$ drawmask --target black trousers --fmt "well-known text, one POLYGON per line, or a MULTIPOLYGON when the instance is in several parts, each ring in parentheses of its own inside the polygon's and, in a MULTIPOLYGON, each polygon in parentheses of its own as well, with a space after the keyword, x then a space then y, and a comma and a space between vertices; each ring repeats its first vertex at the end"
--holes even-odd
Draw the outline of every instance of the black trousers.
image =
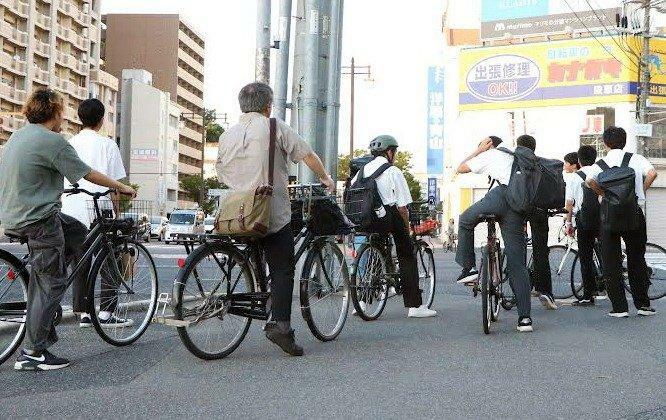
POLYGON ((414 248, 411 237, 403 219, 398 210, 395 206, 385 206, 387 214, 380 220, 382 234, 391 234, 395 243, 399 266, 400 276, 402 283, 402 289, 404 305, 406 308, 419 307, 423 304, 422 299, 422 291, 420 290, 418 282, 419 278, 417 262, 414 248))
MULTIPOLYGON (((581 266, 581 272, 583 288, 583 293, 584 299, 592 299, 597 290, 596 278, 597 274, 593 259, 594 253, 594 248, 595 240, 598 235, 598 231, 577 228, 577 232, 578 254, 581 266)), ((576 224, 580 227, 580 222, 576 224)))
POLYGON ((535 290, 543 294, 547 294, 552 295, 552 284, 551 271, 549 259, 548 236, 549 232, 548 217, 547 211, 538 209, 529 216, 528 221, 530 225, 532 236, 532 242, 533 252, 532 256, 534 264, 534 278, 531 279, 535 290))
POLYGON ((622 258, 621 239, 625 241, 627 258, 628 277, 635 308, 649 307, 647 268, 645 256, 647 238, 645 218, 642 210, 638 209, 640 222, 637 230, 619 234, 602 229, 601 236, 602 260, 603 271, 607 284, 607 292, 614 312, 628 312, 628 305, 622 281, 622 258))
POLYGON ((294 246, 294 235, 290 224, 288 224, 277 232, 259 240, 258 242, 264 254, 271 276, 270 320, 277 322, 290 322, 294 282, 295 265, 294 246))

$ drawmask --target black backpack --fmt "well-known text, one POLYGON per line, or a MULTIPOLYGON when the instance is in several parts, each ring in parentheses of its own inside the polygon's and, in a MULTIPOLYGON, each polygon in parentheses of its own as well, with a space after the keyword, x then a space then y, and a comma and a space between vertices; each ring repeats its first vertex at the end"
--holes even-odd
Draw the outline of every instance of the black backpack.
POLYGON ((531 149, 523 146, 517 146, 514 152, 502 147, 496 149, 514 156, 514 161, 506 197, 510 207, 515 211, 524 214, 530 213, 536 208, 545 210, 550 209, 561 209, 564 205, 566 188, 563 176, 563 161, 554 160, 537 157, 531 149))
POLYGON ((576 222, 577 228, 585 230, 595 231, 599 229, 600 221, 600 206, 598 196, 594 191, 585 185, 585 183, 587 176, 583 171, 577 171, 576 174, 582 178, 583 198, 580 209, 576 215, 576 222))
POLYGON ((365 166, 360 169, 356 180, 345 192, 345 213, 349 220, 366 232, 371 232, 377 229, 379 218, 376 213, 383 205, 377 186, 376 179, 393 165, 386 163, 381 166, 370 176, 364 178, 365 166))
POLYGON ((622 163, 619 167, 611 167, 603 160, 598 161, 597 164, 603 171, 598 175, 597 181, 604 191, 604 195, 601 202, 600 208, 601 227, 605 230, 614 233, 622 233, 638 229, 640 223, 638 215, 639 209, 637 196, 635 190, 636 172, 628 166, 633 154, 631 153, 625 153, 622 163))

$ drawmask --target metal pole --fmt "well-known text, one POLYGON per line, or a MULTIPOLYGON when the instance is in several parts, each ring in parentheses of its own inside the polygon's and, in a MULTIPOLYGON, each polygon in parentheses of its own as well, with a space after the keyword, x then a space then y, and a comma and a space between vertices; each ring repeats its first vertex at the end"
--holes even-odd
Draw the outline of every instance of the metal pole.
POLYGON ((265 83, 269 83, 270 79, 270 43, 271 21, 271 0, 257 0, 257 16, 256 39, 256 53, 255 80, 265 83))
POLYGON ((201 172, 202 184, 200 194, 200 205, 204 204, 205 198, 205 170, 204 172, 205 166, 205 152, 206 142, 207 126, 205 116, 205 110, 202 116, 202 123, 203 127, 202 134, 202 155, 201 172))
MULTIPOLYGON (((317 131, 317 118, 319 87, 318 79, 319 59, 319 4, 317 0, 305 0, 305 26, 303 64, 302 99, 302 131, 301 135, 314 147, 316 147, 317 131)), ((309 171, 302 170, 301 173, 300 181, 304 183, 311 183, 316 182, 315 176, 309 171)), ((322 150, 315 150, 317 153, 321 154, 322 150)))
POLYGON ((328 67, 327 96, 325 160, 326 169, 333 178, 337 180, 338 129, 339 117, 339 109, 340 105, 339 101, 341 69, 341 40, 343 17, 343 8, 344 0, 331 0, 331 6, 330 37, 328 67))
POLYGON ((354 114, 355 110, 354 99, 355 94, 354 92, 355 70, 354 58, 352 56, 351 61, 351 92, 350 115, 350 159, 353 159, 354 151, 354 114))
POLYGON ((278 36, 279 46, 277 54, 276 76, 275 87, 275 98, 274 113, 276 117, 284 121, 286 118, 286 109, 287 99, 288 81, 290 46, 291 36, 291 24, 292 0, 281 0, 280 4, 278 36))
MULTIPOLYGON (((650 84, 650 72, 648 60, 650 52, 650 22, 651 0, 644 0, 645 10, 643 27, 643 46, 640 63, 641 67, 641 90, 639 100, 639 122, 644 124, 648 123, 647 109, 649 96, 650 84)), ((637 142, 637 153, 644 155, 648 153, 648 137, 641 136, 637 142)))

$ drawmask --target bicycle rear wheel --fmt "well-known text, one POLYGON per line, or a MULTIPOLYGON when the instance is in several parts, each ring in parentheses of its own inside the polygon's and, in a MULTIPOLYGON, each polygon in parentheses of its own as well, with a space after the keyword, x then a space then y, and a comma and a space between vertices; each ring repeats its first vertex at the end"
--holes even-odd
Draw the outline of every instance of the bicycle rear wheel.
POLYGON ((660 246, 649 242, 646 246, 646 250, 645 257, 648 269, 648 280, 649 284, 648 293, 650 300, 655 300, 660 299, 666 296, 666 250, 660 246))
POLYGON ((158 279, 156 267, 150 254, 143 244, 133 240, 126 240, 113 247, 113 254, 102 250, 95 260, 90 273, 90 290, 89 301, 92 306, 90 313, 93 326, 103 340, 115 346, 123 346, 131 344, 140 338, 150 325, 156 309, 158 289, 158 279), (122 322, 107 324, 103 323, 110 316, 122 322))
POLYGON ((188 350, 197 357, 206 360, 220 359, 229 355, 240 345, 247 333, 251 324, 251 318, 233 314, 229 312, 232 296, 228 294, 251 293, 255 291, 252 273, 242 254, 233 245, 222 243, 212 243, 200 246, 190 254, 184 266, 180 271, 174 284, 173 299, 174 319, 184 321, 189 321, 189 325, 177 328, 180 339, 188 350))
POLYGON ((436 285, 436 271, 434 257, 432 249, 423 241, 418 241, 416 244, 416 255, 419 279, 419 288, 422 294, 422 300, 423 304, 430 308, 434 300, 436 285))
POLYGON ((584 298, 583 284, 580 259, 577 253, 573 262, 570 279, 570 287, 572 292, 576 299, 581 300, 584 298))
POLYGON ((488 252, 485 248, 482 255, 481 269, 479 273, 481 286, 482 308, 482 326, 485 334, 490 334, 490 326, 492 319, 492 299, 490 295, 491 291, 490 283, 491 279, 489 270, 490 264, 488 252))
POLYGON ((356 266, 351 278, 351 292, 352 302, 357 313, 360 318, 366 321, 376 320, 384 310, 388 296, 388 284, 387 280, 388 272, 388 264, 387 257, 382 250, 371 244, 364 244, 359 251, 355 262, 356 266))
POLYGON ((331 239, 315 241, 308 252, 303 268, 300 284, 300 294, 301 312, 310 330, 316 338, 322 341, 332 341, 341 333, 347 318, 349 305, 349 275, 345 258, 337 244, 331 239))
POLYGON ((28 274, 18 259, 11 254, 0 249, 0 365, 9 359, 20 345, 25 335, 25 313, 27 305, 27 294, 28 274))
POLYGON ((571 286, 571 280, 572 270, 574 266, 574 261, 577 256, 577 251, 564 245, 557 245, 549 246, 549 257, 553 295, 555 299, 567 299, 574 295, 571 286))

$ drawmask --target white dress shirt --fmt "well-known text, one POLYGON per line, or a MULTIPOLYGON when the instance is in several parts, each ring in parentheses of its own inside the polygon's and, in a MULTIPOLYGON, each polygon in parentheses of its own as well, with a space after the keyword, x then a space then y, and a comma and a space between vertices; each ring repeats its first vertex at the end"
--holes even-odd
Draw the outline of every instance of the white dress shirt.
MULTIPOLYGON (((391 166, 376 179, 378 191, 384 205, 389 206, 405 207, 412 203, 412 197, 405 177, 401 170, 395 166, 391 166)), ((364 178, 370 176, 383 165, 389 162, 384 156, 379 156, 374 159, 365 165, 363 169, 364 178)), ((352 185, 358 179, 358 174, 352 179, 352 185)), ((385 214, 382 209, 378 215, 381 217, 385 214)))
MULTIPOLYGON (((497 148, 492 148, 467 161, 467 165, 473 173, 478 174, 487 175, 498 182, 503 185, 508 185, 511 175, 514 158, 512 155, 496 149, 497 148)), ((509 150, 513 151, 511 148, 505 147, 509 150)))
MULTIPOLYGON (((102 136, 90 129, 84 129, 70 139, 70 143, 74 148, 81 160, 95 170, 115 180, 127 177, 118 146, 112 139, 102 136)), ((62 198, 62 212, 77 219, 87 227, 91 225, 93 216, 91 204, 92 198, 84 194, 78 194, 69 196, 65 195, 62 198)), ((79 182, 80 188, 93 192, 104 192, 107 188, 93 184, 82 178, 79 182)), ((71 184, 65 180, 65 188, 71 188, 71 184)), ((101 205, 102 208, 110 208, 110 205, 101 205)))
MULTIPOLYGON (((633 154, 629 162, 629 166, 634 170, 636 175, 635 180, 635 190, 639 203, 643 203, 645 200, 645 192, 643 188, 645 178, 648 172, 654 169, 654 167, 643 155, 633 154)), ((610 167, 619 167, 624 159, 625 151, 620 149, 611 149, 602 160, 610 167)), ((599 174, 603 171, 597 162, 595 165, 590 166, 590 169, 588 173, 588 178, 597 179, 599 174)))
MULTIPOLYGON (((565 200, 573 202, 573 209, 572 213, 574 217, 580 210, 584 196, 585 181, 575 172, 573 173, 565 173, 564 176, 566 187, 565 200)), ((580 169, 588 178, 591 166, 585 166, 580 169)), ((575 223, 575 218, 572 218, 572 222, 575 223)))

